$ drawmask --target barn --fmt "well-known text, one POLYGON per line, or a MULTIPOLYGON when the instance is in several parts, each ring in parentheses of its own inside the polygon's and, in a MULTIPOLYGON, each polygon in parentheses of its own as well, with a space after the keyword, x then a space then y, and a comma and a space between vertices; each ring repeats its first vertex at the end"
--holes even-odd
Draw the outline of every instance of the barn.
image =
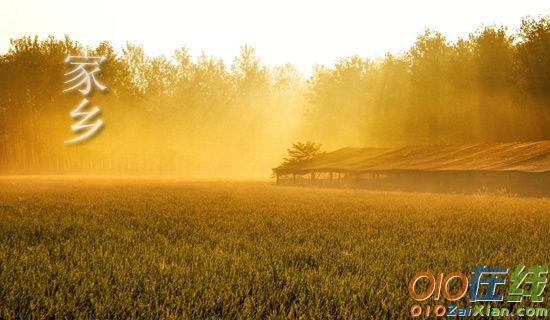
POLYGON ((514 143, 489 143, 465 145, 425 146, 414 146, 398 148, 344 148, 295 163, 276 167, 273 171, 279 185, 309 185, 343 187, 361 187, 382 190, 389 190, 468 193, 475 192, 501 192, 509 194, 544 196, 550 196, 550 139, 545 141, 514 143))

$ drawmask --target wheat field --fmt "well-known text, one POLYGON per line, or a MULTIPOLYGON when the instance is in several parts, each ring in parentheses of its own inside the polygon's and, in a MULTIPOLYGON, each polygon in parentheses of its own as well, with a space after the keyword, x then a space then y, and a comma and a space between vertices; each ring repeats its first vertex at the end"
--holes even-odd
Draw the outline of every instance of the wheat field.
POLYGON ((418 271, 468 272, 475 264, 512 267, 519 264, 550 264, 550 198, 519 198, 490 195, 454 195, 366 191, 362 190, 279 187, 268 181, 218 181, 166 179, 50 177, 46 178, 0 178, 0 319, 195 319, 229 318, 378 319, 405 318, 413 301, 407 296, 406 283, 418 271))

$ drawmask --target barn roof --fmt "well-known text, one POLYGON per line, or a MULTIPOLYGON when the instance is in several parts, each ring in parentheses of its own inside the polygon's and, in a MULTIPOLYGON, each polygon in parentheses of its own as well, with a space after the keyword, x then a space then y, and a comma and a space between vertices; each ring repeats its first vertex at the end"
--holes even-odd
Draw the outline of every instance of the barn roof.
POLYGON ((301 173, 315 171, 395 171, 400 170, 435 171, 511 171, 534 172, 550 172, 550 140, 519 143, 490 143, 463 145, 429 146, 417 146, 398 148, 345 148, 323 154, 315 158, 284 166, 276 167, 274 171, 282 174, 289 173, 301 173))

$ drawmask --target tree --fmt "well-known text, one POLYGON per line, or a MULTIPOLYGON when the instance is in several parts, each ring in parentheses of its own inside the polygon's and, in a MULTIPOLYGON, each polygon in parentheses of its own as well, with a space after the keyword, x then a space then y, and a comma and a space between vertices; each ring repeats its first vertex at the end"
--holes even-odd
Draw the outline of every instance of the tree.
POLYGON ((416 139, 423 144, 436 143, 443 141, 443 136, 439 133, 443 131, 442 118, 443 120, 445 115, 445 107, 448 100, 449 93, 448 78, 448 71, 450 56, 452 51, 446 39, 441 33, 431 30, 426 30, 424 34, 419 36, 413 47, 408 52, 411 68, 411 99, 412 107, 416 109, 415 115, 411 117, 411 122, 418 131, 418 135, 416 139))
POLYGON ((319 155, 325 153, 321 149, 321 145, 310 141, 304 143, 300 142, 293 143, 291 148, 287 149, 288 155, 284 160, 282 166, 285 166, 303 161, 309 159, 313 158, 319 155))

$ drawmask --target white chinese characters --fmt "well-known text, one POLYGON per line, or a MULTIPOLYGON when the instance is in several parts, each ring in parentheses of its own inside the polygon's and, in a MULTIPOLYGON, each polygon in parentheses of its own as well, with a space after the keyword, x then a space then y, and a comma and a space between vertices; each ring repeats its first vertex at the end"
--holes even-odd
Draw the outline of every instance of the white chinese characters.
POLYGON ((84 97, 76 108, 70 112, 71 117, 77 122, 71 126, 72 131, 79 135, 69 140, 65 141, 65 144, 72 144, 82 142, 94 136, 103 126, 103 121, 99 119, 94 120, 101 110, 98 106, 87 108, 90 102, 87 98, 93 91, 96 88, 101 91, 105 91, 107 87, 96 79, 96 75, 101 71, 100 67, 101 63, 105 61, 105 57, 99 56, 95 57, 86 55, 82 56, 68 56, 64 61, 72 66, 72 70, 64 75, 69 79, 64 82, 67 87, 63 92, 71 92, 76 90, 84 97))

